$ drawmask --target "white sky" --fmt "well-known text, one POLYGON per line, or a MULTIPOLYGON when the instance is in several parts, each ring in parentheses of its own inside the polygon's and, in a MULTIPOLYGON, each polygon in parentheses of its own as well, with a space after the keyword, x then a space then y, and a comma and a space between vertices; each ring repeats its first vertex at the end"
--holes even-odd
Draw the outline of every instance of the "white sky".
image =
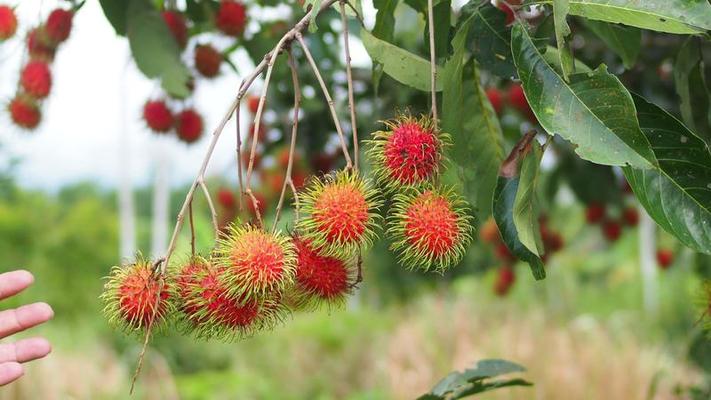
MULTIPOLYGON (((90 180, 111 188, 119 182, 122 170, 128 170, 134 186, 150 183, 158 159, 165 159, 171 170, 171 183, 175 185, 191 181, 197 172, 208 144, 210 134, 226 111, 235 94, 241 78, 225 65, 220 78, 211 81, 199 78, 193 102, 204 117, 206 132, 201 142, 188 146, 173 137, 158 137, 146 129, 141 117, 142 105, 147 99, 160 93, 158 84, 143 77, 130 60, 128 44, 125 38, 117 37, 102 12, 98 1, 88 1, 76 16, 70 38, 60 48, 52 68, 54 80, 51 95, 42 107, 43 117, 39 128, 29 133, 13 126, 4 108, 14 95, 24 50, 22 37, 58 4, 54 1, 35 1, 17 1, 20 24, 16 38, 0 44, 0 101, 3 105, 0 115, 0 143, 4 146, 0 158, 9 153, 22 159, 16 177, 22 186, 53 190, 72 182, 90 180), (121 137, 126 139, 123 151, 121 137)), ((212 160, 210 171, 216 174, 231 170, 234 161, 235 135, 224 134, 212 160)), ((368 64, 367 57, 360 43, 353 43, 354 61, 368 64)), ((251 62, 244 57, 233 58, 241 70, 251 71, 251 62)), ((227 132, 234 132, 234 124, 228 124, 227 132)), ((367 11, 365 19, 371 19, 373 14, 367 11)), ((218 38, 217 45, 229 45, 218 38)), ((252 89, 259 89, 258 82, 252 89)))

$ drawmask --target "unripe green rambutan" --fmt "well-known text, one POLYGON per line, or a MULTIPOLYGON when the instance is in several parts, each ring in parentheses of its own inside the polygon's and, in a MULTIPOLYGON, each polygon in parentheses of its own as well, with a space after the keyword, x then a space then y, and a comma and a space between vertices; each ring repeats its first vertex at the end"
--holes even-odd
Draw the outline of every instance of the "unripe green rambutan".
POLYGON ((376 236, 375 230, 380 217, 377 213, 381 200, 378 192, 371 187, 370 182, 353 171, 344 170, 321 178, 311 179, 304 191, 299 197, 299 207, 302 214, 301 218, 297 223, 297 228, 302 238, 312 244, 321 255, 342 258, 350 257, 360 248, 370 247, 376 236))
POLYGON ((244 295, 236 296, 230 294, 227 286, 223 281, 224 267, 215 267, 206 260, 199 258, 194 258, 181 267, 176 280, 179 303, 184 330, 204 339, 219 339, 227 341, 239 340, 251 336, 258 331, 264 329, 271 329, 284 319, 288 312, 287 308, 278 301, 271 298, 261 299, 256 297, 248 298, 244 295))
POLYGON ((418 118, 405 114, 385 122, 386 130, 373 133, 373 139, 369 140, 370 147, 367 154, 373 164, 373 168, 378 184, 389 190, 395 190, 407 187, 418 187, 425 183, 430 182, 440 172, 443 156, 443 147, 451 141, 449 135, 436 131, 432 119, 425 115, 418 118))
POLYGON ((297 264, 295 284, 290 294, 290 301, 295 308, 308 310, 315 309, 324 304, 330 309, 341 307, 345 304, 346 298, 351 294, 353 285, 355 281, 355 269, 352 263, 333 257, 320 255, 308 241, 297 236, 293 238, 297 255, 297 264))
POLYGON ((461 261, 472 238, 471 234, 473 230, 466 201, 450 189, 428 188, 408 191, 396 194, 388 219, 389 225, 388 232, 394 241, 390 248, 398 253, 400 263, 408 268, 428 270, 433 269, 441 273, 461 261))
POLYGON ((262 299, 275 296, 282 292, 287 287, 293 284, 296 265, 296 259, 294 246, 290 239, 279 232, 270 233, 251 225, 230 225, 227 234, 218 240, 214 262, 215 266, 223 270, 220 279, 232 297, 242 297, 246 300, 257 298, 262 299))
POLYGON ((128 332, 143 331, 151 324, 154 329, 163 325, 174 309, 173 303, 174 297, 174 284, 169 277, 160 274, 151 262, 140 258, 134 263, 127 266, 113 267, 104 288, 104 292, 101 297, 105 304, 104 312, 111 324, 128 332))

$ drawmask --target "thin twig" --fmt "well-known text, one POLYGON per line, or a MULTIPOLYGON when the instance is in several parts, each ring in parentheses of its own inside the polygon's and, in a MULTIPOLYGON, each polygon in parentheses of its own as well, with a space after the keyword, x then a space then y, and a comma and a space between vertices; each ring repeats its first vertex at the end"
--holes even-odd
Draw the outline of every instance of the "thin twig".
POLYGON ((189 204, 189 222, 191 234, 191 253, 192 257, 195 257, 196 251, 196 238, 194 226, 194 219, 192 201, 189 204))
POLYGON ((301 93, 298 75, 298 71, 290 48, 287 53, 288 58, 288 62, 291 72, 294 94, 294 113, 292 125, 292 129, 288 163, 286 172, 275 214, 275 219, 273 225, 273 232, 276 232, 276 230, 284 200, 287 187, 289 184, 293 185, 292 176, 293 161, 295 152, 296 141, 298 129, 299 111, 301 100, 301 93))
POLYGON ((300 219, 299 214, 300 207, 299 200, 298 192, 293 183, 293 180, 289 179, 289 185, 292 191, 294 198, 294 202, 296 215, 296 219, 297 221, 300 219))
POLYGON ((431 110, 434 123, 434 129, 437 130, 438 124, 438 115, 436 95, 436 63, 435 46, 434 35, 433 6, 433 0, 428 0, 428 13, 429 35, 430 58, 431 76, 431 110))
MULTIPOLYGON (((235 110, 236 134, 236 142, 237 164, 237 172, 239 187, 240 189, 238 199, 238 203, 239 211, 242 212, 243 210, 243 206, 242 193, 244 193, 244 189, 242 173, 242 149, 240 119, 240 111, 241 101, 239 101, 235 110)), ((246 82, 243 80, 240 85, 239 90, 241 91, 246 82)))
POLYGON ((251 189, 252 188, 247 187, 246 192, 246 194, 250 197, 255 215, 257 220, 257 226, 262 229, 264 225, 262 220, 261 213, 259 209, 260 202, 259 201, 254 195, 251 189))
POLYGON ((217 218, 217 213, 212 200, 207 186, 205 183, 204 178, 200 178, 199 182, 207 202, 211 214, 212 222, 215 234, 215 239, 219 238, 219 224, 217 218))
POLYGON ((339 3, 342 23, 343 27, 344 46, 347 76, 348 98, 351 121, 351 126, 353 138, 353 143, 354 169, 358 172, 359 160, 359 145, 357 129, 356 110, 355 106, 351 60, 349 42, 348 23, 345 10, 345 0, 341 0, 339 3))
POLYGON ((334 106, 334 102, 331 96, 316 63, 315 62, 300 32, 297 32, 296 37, 299 42, 306 57, 320 85, 327 102, 329 108, 339 137, 343 153, 346 160, 346 168, 351 169, 353 165, 342 129, 334 106))

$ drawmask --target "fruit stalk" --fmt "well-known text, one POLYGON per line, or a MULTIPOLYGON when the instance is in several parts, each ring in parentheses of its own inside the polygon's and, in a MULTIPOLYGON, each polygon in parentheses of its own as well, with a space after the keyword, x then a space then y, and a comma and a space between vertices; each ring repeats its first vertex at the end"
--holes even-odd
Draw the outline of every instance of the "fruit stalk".
POLYGON ((359 146, 357 130, 357 124, 353 85, 350 50, 349 45, 349 38, 348 23, 345 10, 345 0, 340 0, 339 5, 343 29, 344 47, 347 79, 348 99, 351 122, 351 127, 353 138, 353 147, 354 155, 353 161, 355 170, 358 171, 359 161, 359 146))
POLYGON ((433 0, 428 0, 428 14, 429 36, 430 59, 431 75, 431 91, 432 115, 434 123, 434 130, 437 131, 438 127, 438 115, 436 95, 436 58, 435 49, 434 32, 433 9, 433 0))

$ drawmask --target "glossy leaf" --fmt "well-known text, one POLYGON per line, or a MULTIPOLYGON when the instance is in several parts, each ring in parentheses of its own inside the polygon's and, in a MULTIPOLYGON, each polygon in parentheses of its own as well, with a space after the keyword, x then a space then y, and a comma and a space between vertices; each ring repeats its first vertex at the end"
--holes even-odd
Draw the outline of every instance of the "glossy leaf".
POLYGON ((630 165, 639 168, 649 168, 656 163, 648 141, 639 128, 632 98, 617 77, 607 72, 603 65, 591 73, 571 74, 569 83, 564 80, 555 69, 545 62, 541 54, 522 25, 516 24, 513 29, 512 38, 512 52, 527 99, 540 124, 551 135, 557 134, 577 145, 576 152, 580 157, 599 164, 625 166, 630 165))
POLYGON ((699 75, 700 67, 702 61, 699 41, 690 37, 683 44, 679 50, 674 66, 674 81, 677 93, 680 100, 680 107, 682 119, 685 125, 693 130, 698 131, 695 123, 696 119, 694 113, 695 109, 704 112, 709 111, 695 103, 696 108, 691 106, 694 102, 691 84, 694 75, 699 75))
POLYGON ((520 162, 531 150, 533 141, 535 141, 535 133, 528 133, 519 141, 501 167, 493 200, 493 215, 504 243, 514 256, 528 263, 536 280, 544 279, 546 274, 542 260, 528 249, 519 239, 519 234, 514 221, 513 212, 516 195, 518 191, 520 178, 519 173, 520 162))
POLYGON ((505 79, 515 78, 517 74, 511 54, 511 30, 505 23, 505 15, 502 11, 488 3, 484 5, 478 0, 471 0, 468 4, 463 7, 461 11, 460 21, 467 21, 471 26, 468 38, 468 47, 482 68, 505 79))
MULTIPOLYGON (((394 13, 398 3, 398 0, 374 0, 373 4, 377 11, 375 23, 372 31, 372 35, 386 42, 393 42, 395 21, 394 18, 394 13)), ((379 88, 379 83, 383 73, 383 68, 382 64, 374 60, 373 63, 373 84, 376 95, 379 88)))
POLYGON ((642 130, 649 139, 659 162, 659 169, 640 170, 627 167, 622 169, 636 196, 652 218, 665 230, 676 237, 685 245, 700 252, 711 254, 711 155, 705 143, 679 121, 654 104, 648 102, 639 96, 634 97, 642 130))
POLYGON ((164 90, 173 95, 180 97, 185 97, 190 94, 187 85, 190 75, 189 70, 182 64, 178 45, 160 15, 151 5, 144 0, 130 0, 127 15, 127 35, 132 53, 139 70, 149 78, 160 78, 164 90))
POLYGON ((100 0, 99 2, 106 17, 118 35, 123 36, 126 34, 126 16, 129 2, 125 0, 100 0))
POLYGON ((542 158, 543 152, 542 148, 538 142, 534 140, 531 143, 531 151, 526 155, 522 161, 519 182, 513 205, 513 218, 514 224, 518 233, 518 237, 521 242, 526 248, 539 257, 544 253, 544 249, 541 237, 539 219, 539 204, 537 196, 537 188, 539 172, 539 166, 542 158))
MULTIPOLYGON (((560 58, 559 54, 558 49, 552 46, 547 46, 543 54, 543 58, 559 75, 563 75, 562 68, 560 65, 560 58)), ((583 72, 587 73, 591 73, 593 70, 577 58, 573 60, 574 64, 574 70, 579 73, 583 72)))
POLYGON ((583 24, 598 37, 616 54, 621 58, 625 67, 629 69, 635 64, 641 48, 641 30, 636 28, 622 25, 586 19, 583 19, 583 24))
MULTIPOLYGON (((377 38, 365 29, 361 29, 361 38, 366 49, 373 60, 383 65, 383 71, 390 76, 399 82, 419 90, 426 91, 430 91, 430 65, 429 61, 406 50, 377 38)), ((438 78, 436 86, 437 90, 441 90, 441 71, 437 73, 438 78)))
POLYGON ((418 400, 431 400, 458 399, 502 387, 513 386, 530 386, 530 383, 522 379, 518 379, 489 381, 488 379, 497 377, 503 375, 514 373, 525 372, 525 368, 519 365, 509 361, 497 359, 482 360, 472 367, 461 372, 457 371, 451 373, 441 380, 430 392, 418 398, 418 400))
POLYGON ((565 79, 567 81, 570 74, 574 73, 573 58, 569 48, 566 46, 566 38, 572 33, 567 22, 567 18, 569 10, 569 0, 553 0, 553 8, 556 40, 561 68, 565 79))
MULTIPOLYGON (((570 14, 584 17, 590 19, 623 24, 640 28, 670 33, 687 34, 698 33, 711 30, 711 6, 707 0, 569 0, 570 6, 570 14)), ((547 0, 542 3, 551 3, 553 0, 547 0)))

